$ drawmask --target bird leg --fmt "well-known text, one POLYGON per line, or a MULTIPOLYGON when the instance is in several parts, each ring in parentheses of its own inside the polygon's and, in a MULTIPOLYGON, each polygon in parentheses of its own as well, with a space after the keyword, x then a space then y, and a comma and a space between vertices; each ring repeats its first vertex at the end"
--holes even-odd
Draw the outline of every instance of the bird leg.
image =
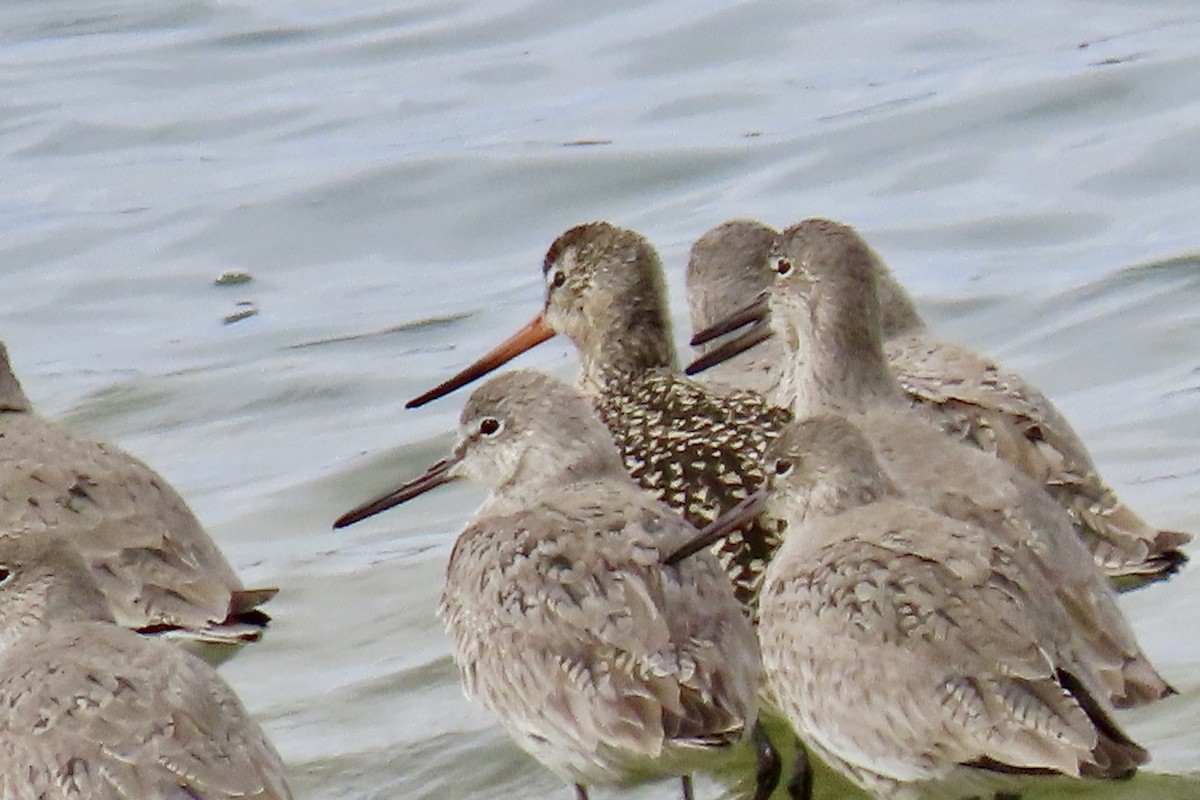
POLYGON ((813 778, 811 764, 804 743, 797 738, 796 744, 797 749, 793 766, 793 773, 787 784, 788 793, 791 800, 811 800, 813 791, 813 778))
POLYGON ((780 758, 760 722, 756 721, 751 732, 751 741, 756 751, 756 782, 753 800, 768 800, 779 782, 782 766, 780 758))
POLYGON ((682 796, 683 800, 694 800, 692 780, 690 775, 683 775, 681 778, 682 796))

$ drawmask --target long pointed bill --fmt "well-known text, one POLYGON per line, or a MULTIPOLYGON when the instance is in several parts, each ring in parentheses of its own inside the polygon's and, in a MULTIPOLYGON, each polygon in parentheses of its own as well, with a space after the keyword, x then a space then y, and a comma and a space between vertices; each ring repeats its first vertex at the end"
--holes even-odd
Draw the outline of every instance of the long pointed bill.
POLYGON ((452 456, 433 465, 421 476, 373 500, 363 504, 345 513, 332 524, 336 530, 356 523, 416 497, 441 485, 456 480, 459 476, 451 473, 452 468, 461 460, 458 456, 452 456))
POLYGON ((727 513, 708 525, 694 538, 668 555, 662 562, 666 565, 673 565, 686 558, 713 545, 756 518, 762 511, 766 502, 768 492, 764 489, 758 489, 727 513))
POLYGON ((763 292, 750 304, 735 312, 731 315, 695 333, 689 343, 692 347, 697 347, 749 324, 765 321, 769 315, 769 292, 763 292))
POLYGON ((418 397, 407 402, 405 408, 416 408, 450 393, 494 370, 526 351, 556 335, 555 331, 546 323, 542 314, 538 314, 533 320, 508 339, 471 365, 453 377, 418 397))
POLYGON ((756 321, 749 330, 729 340, 690 363, 685 370, 686 375, 694 375, 733 358, 743 352, 750 349, 773 335, 773 331, 765 321, 756 321))

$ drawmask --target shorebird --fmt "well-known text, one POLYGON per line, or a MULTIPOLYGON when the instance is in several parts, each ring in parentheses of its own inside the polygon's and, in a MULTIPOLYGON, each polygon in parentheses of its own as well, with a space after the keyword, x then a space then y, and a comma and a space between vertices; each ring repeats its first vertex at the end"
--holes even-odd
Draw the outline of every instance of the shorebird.
POLYGON ((754 723, 760 667, 753 627, 742 613, 728 578, 709 553, 675 567, 662 567, 661 556, 693 537, 696 530, 637 486, 626 472, 610 436, 583 397, 555 378, 522 369, 493 378, 474 392, 462 412, 456 450, 420 477, 340 517, 335 528, 351 524, 463 476, 485 485, 491 492, 453 547, 440 606, 467 696, 478 696, 496 715, 520 747, 575 788, 578 799, 585 800, 589 784, 624 785, 660 777, 682 776, 684 798, 692 798, 689 771, 740 740, 754 723))
POLYGON ((137 631, 177 639, 216 661, 228 656, 237 645, 259 639, 269 619, 257 606, 274 596, 278 589, 246 589, 186 504, 170 485, 142 462, 110 444, 77 435, 36 413, 12 370, 5 347, 0 345, 0 531, 19 530, 31 537, 57 531, 82 555, 117 624, 137 631))
MULTIPOLYGON (((770 515, 786 524, 785 540, 768 569, 762 596, 759 633, 768 686, 790 721, 813 750, 879 800, 980 796, 1014 789, 1016 776, 1051 775, 1117 780, 1130 777, 1150 757, 1114 720, 1109 699, 1113 680, 1122 678, 1121 653, 1099 661, 1089 643, 1081 641, 1073 610, 1058 594, 1051 575, 1026 568, 1001 520, 965 522, 906 499, 880 465, 870 442, 844 416, 820 415, 794 423, 768 450, 769 490, 758 492, 770 515)), ((758 514, 752 503, 741 514, 758 514)))
POLYGON ((280 757, 233 692, 206 662, 176 646, 138 635, 113 623, 108 603, 74 548, 56 533, 43 531, 34 536, 21 532, 0 533, 0 796, 8 800, 109 800, 114 797, 147 800, 284 800, 290 797, 280 757))
MULTIPOLYGON (((406 404, 416 408, 467 384, 559 333, 568 337, 579 351, 580 372, 577 384, 611 434, 633 479, 697 527, 703 527, 734 507, 765 480, 760 461, 766 445, 792 417, 788 411, 770 406, 756 392, 711 390, 681 374, 673 340, 662 264, 652 245, 636 232, 601 221, 578 225, 561 234, 548 249, 542 267, 546 291, 543 309, 528 325, 463 371, 406 404)), ((778 543, 777 530, 752 521, 718 545, 717 555, 731 579, 749 617, 757 615, 757 596, 766 564, 778 543)), ((760 795, 770 795, 781 769, 777 755, 762 729, 755 729, 760 795)), ((792 797, 803 797, 808 788, 802 751, 792 797)))
MULTIPOLYGON (((1093 664, 1120 663, 1119 673, 1107 675, 1108 700, 1119 707, 1149 703, 1173 692, 1142 653, 1128 621, 1120 614, 1114 596, 1065 512, 1042 488, 1010 464, 948 437, 910 405, 884 357, 872 258, 852 229, 823 220, 809 220, 786 229, 772 249, 771 264, 775 276, 770 295, 770 330, 781 339, 790 355, 770 399, 791 406, 798 420, 828 412, 845 415, 870 441, 889 477, 911 502, 1000 533, 997 542, 1025 574, 1045 576, 1064 607, 1071 609, 1080 639, 1086 639, 1093 664)), ((743 345, 760 337, 762 333, 742 334, 743 345)), ((731 353, 740 345, 736 339, 726 345, 731 353)))
MULTIPOLYGON (((650 243, 637 233, 602 221, 575 226, 558 237, 548 250, 543 265, 546 288, 545 308, 527 326, 463 371, 407 404, 410 409, 432 401, 494 370, 521 353, 561 332, 577 346, 580 362, 578 385, 612 435, 634 480, 698 527, 708 524, 742 500, 765 479, 760 463, 766 445, 791 417, 787 411, 773 407, 753 392, 715 393, 681 374, 672 337, 662 263, 650 243)), ((718 554, 734 582, 740 598, 751 610, 765 564, 777 543, 774 531, 752 524, 728 541, 718 554)))
MULTIPOLYGON (((913 301, 881 259, 852 228, 818 220, 800 223, 811 230, 821 226, 837 227, 838 237, 827 237, 827 246, 851 250, 872 267, 879 308, 879 321, 887 363, 910 401, 938 424, 947 434, 1010 462, 1037 481, 1066 509, 1099 566, 1120 590, 1135 588, 1173 575, 1188 558, 1179 548, 1191 540, 1190 534, 1154 529, 1121 501, 1103 479, 1079 437, 1056 406, 1022 376, 965 347, 936 338, 919 315, 913 301)), ((772 274, 766 259, 755 262, 747 251, 738 259, 731 253, 705 271, 707 284, 726 289, 725 303, 745 310, 732 316, 729 324, 716 325, 707 314, 695 341, 703 341, 738 324, 762 319, 769 312, 765 290, 771 286, 772 274), (722 269, 742 275, 739 281, 716 277, 722 269)), ((782 340, 766 341, 743 356, 763 348, 762 363, 777 364, 785 358, 782 340)), ((760 374, 745 384, 769 393, 760 374)), ((704 367, 704 357, 690 368, 690 372, 704 367)))
MULTIPOLYGON (((767 267, 767 258, 778 231, 754 220, 731 220, 710 229, 692 246, 686 272, 687 297, 693 331, 702 331, 724 320, 732 309, 740 308, 753 301, 770 285, 770 273, 767 267)), ((701 373, 698 378, 707 385, 720 389, 747 389, 763 394, 777 382, 776 372, 784 354, 780 342, 768 340, 701 373)), ((703 344, 697 351, 702 355, 712 348, 703 344)))

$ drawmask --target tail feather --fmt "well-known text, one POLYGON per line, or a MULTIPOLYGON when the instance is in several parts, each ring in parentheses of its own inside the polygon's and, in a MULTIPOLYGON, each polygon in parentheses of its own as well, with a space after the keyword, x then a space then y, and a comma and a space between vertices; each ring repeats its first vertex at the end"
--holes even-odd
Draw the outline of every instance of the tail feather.
POLYGON ((1061 498, 1075 520, 1079 532, 1115 589, 1122 592, 1137 589, 1170 578, 1188 562, 1189 556, 1179 548, 1192 541, 1192 536, 1186 532, 1159 530, 1151 526, 1131 509, 1118 501, 1109 493, 1106 501, 1082 509, 1077 502, 1072 504, 1061 498))
POLYGON ((264 623, 271 618, 257 608, 268 601, 278 594, 278 587, 237 590, 233 592, 230 601, 228 619, 239 619, 247 615, 257 615, 264 618, 264 623))
POLYGON ((1131 778, 1139 767, 1149 762, 1150 754, 1127 735, 1112 718, 1104 707, 1086 689, 1078 678, 1066 670, 1058 669, 1057 674, 1058 681, 1075 699, 1096 728, 1098 735, 1097 744, 1092 751, 1093 761, 1080 764, 1080 772, 1083 777, 1111 780, 1121 780, 1131 778))

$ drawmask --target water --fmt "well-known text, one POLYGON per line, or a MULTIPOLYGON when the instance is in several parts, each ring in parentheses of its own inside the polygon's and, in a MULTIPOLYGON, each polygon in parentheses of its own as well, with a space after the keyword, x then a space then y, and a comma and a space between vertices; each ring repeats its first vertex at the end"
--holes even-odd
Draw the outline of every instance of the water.
MULTIPOLYGON (((566 790, 512 747, 481 708, 463 701, 434 610, 449 546, 479 491, 456 486, 339 534, 328 529, 336 514, 442 455, 462 396, 406 413, 402 402, 464 365, 534 314, 541 297, 539 261, 553 237, 574 223, 603 217, 645 232, 665 257, 682 339, 682 269, 689 243, 722 219, 750 215, 780 226, 817 213, 856 224, 904 280, 938 330, 1002 357, 1061 403, 1124 498, 1158 524, 1200 532, 1200 160, 1200 12, 1190 0, 1151 2, 827 2, 400 3, 0 0, 0 334, 40 410, 138 453, 181 489, 249 584, 279 584, 270 636, 221 669, 280 746, 299 798, 566 798, 566 790), (226 269, 252 273, 250 284, 213 286, 226 269), (241 301, 253 302, 257 315, 224 326, 241 301)), ((1194 566, 1171 583, 1123 599, 1145 647, 1183 696, 1122 717, 1164 773, 1200 770, 1200 641, 1195 636, 1200 579, 1194 566)), ((1195 786, 1140 780, 1105 797, 1193 797, 1195 786)), ((572 376, 573 353, 555 341, 521 362, 572 376)), ((632 797, 673 798, 672 784, 631 792, 632 797)))

